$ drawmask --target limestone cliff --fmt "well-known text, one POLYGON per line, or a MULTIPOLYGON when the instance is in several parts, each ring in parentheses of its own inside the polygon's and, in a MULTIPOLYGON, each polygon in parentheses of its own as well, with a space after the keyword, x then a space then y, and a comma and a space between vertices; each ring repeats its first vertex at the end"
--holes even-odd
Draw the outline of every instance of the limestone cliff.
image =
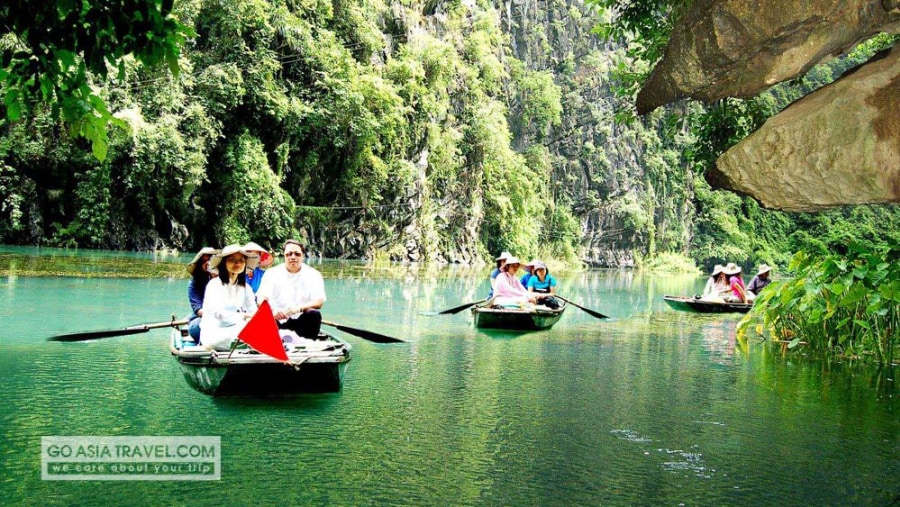
MULTIPOLYGON (((847 204, 900 202, 900 129, 897 122, 900 100, 896 51, 882 60, 874 61, 832 85, 819 90, 771 119, 763 128, 724 154, 708 177, 711 183, 753 196, 767 207, 803 212, 847 204)), ((697 0, 676 25, 664 56, 637 97, 637 108, 642 113, 680 98, 690 97, 709 102, 725 97, 749 97, 776 83, 796 77, 827 58, 847 52, 864 39, 878 33, 900 33, 900 3, 895 0, 830 0, 814 2, 783 2, 779 0, 697 0)))

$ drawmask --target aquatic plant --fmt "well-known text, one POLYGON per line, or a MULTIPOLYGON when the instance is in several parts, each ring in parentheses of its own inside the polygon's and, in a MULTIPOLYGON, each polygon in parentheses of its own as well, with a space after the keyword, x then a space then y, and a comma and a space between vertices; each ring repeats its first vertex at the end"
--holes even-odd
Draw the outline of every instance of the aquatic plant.
POLYGON ((764 337, 770 336, 782 341, 788 341, 791 349, 803 344, 810 350, 847 357, 859 357, 871 355, 881 364, 893 364, 896 350, 900 342, 900 241, 893 239, 884 248, 854 243, 848 244, 844 253, 834 253, 819 257, 800 252, 793 257, 789 269, 797 275, 792 278, 774 282, 761 293, 752 310, 742 321, 738 329, 743 334, 751 325, 762 323, 757 329, 764 337))

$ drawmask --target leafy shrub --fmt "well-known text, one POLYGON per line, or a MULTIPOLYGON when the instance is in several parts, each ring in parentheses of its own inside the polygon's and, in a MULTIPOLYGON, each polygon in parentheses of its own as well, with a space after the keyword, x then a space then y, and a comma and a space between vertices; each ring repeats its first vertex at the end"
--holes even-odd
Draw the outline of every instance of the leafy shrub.
POLYGON ((217 195, 221 204, 220 229, 218 236, 224 244, 233 243, 241 243, 251 240, 266 244, 276 244, 285 238, 295 236, 294 224, 294 201, 279 185, 279 179, 269 167, 265 152, 260 141, 247 134, 242 134, 228 148, 225 160, 227 174, 217 195))
POLYGON ((892 241, 885 248, 872 249, 857 243, 849 244, 847 255, 833 254, 819 258, 800 252, 794 256, 789 268, 797 277, 774 282, 761 293, 752 310, 740 325, 739 332, 745 332, 750 325, 762 320, 764 324, 760 329, 763 335, 789 341, 791 349, 804 342, 809 349, 824 353, 850 357, 873 354, 880 363, 892 363, 895 350, 900 343, 900 242, 892 241))

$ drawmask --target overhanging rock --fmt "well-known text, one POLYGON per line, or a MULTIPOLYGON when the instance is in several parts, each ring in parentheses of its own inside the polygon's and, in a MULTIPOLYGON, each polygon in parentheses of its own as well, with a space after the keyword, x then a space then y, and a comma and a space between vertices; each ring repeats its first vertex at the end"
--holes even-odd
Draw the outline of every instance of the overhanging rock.
POLYGON ((650 77, 638 95, 636 105, 639 113, 643 114, 678 99, 688 97, 708 102, 727 97, 750 97, 775 84, 802 74, 828 57, 846 52, 867 38, 880 32, 900 33, 900 8, 897 0, 827 0, 805 1, 763 0, 696 0, 674 29, 662 60, 656 65, 650 77))
POLYGON ((768 121, 758 130, 730 149, 717 160, 717 168, 707 172, 706 178, 713 186, 726 188, 755 197, 766 207, 794 211, 809 211, 845 204, 900 202, 900 47, 894 47, 885 57, 868 63, 853 73, 799 100, 768 121))

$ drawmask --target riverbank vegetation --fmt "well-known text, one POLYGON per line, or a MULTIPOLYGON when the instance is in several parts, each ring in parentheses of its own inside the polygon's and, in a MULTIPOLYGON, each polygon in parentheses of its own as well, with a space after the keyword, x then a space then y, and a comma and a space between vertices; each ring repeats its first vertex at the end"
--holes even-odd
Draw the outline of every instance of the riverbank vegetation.
POLYGON ((815 255, 799 252, 788 267, 796 276, 774 282, 762 292, 750 314, 741 322, 737 332, 745 333, 761 321, 763 326, 757 326, 762 336, 789 342, 788 348, 802 347, 820 353, 852 358, 868 355, 883 364, 893 364, 900 359, 900 242, 895 241, 886 247, 881 248, 855 243, 848 245, 844 254, 835 253, 815 255))

